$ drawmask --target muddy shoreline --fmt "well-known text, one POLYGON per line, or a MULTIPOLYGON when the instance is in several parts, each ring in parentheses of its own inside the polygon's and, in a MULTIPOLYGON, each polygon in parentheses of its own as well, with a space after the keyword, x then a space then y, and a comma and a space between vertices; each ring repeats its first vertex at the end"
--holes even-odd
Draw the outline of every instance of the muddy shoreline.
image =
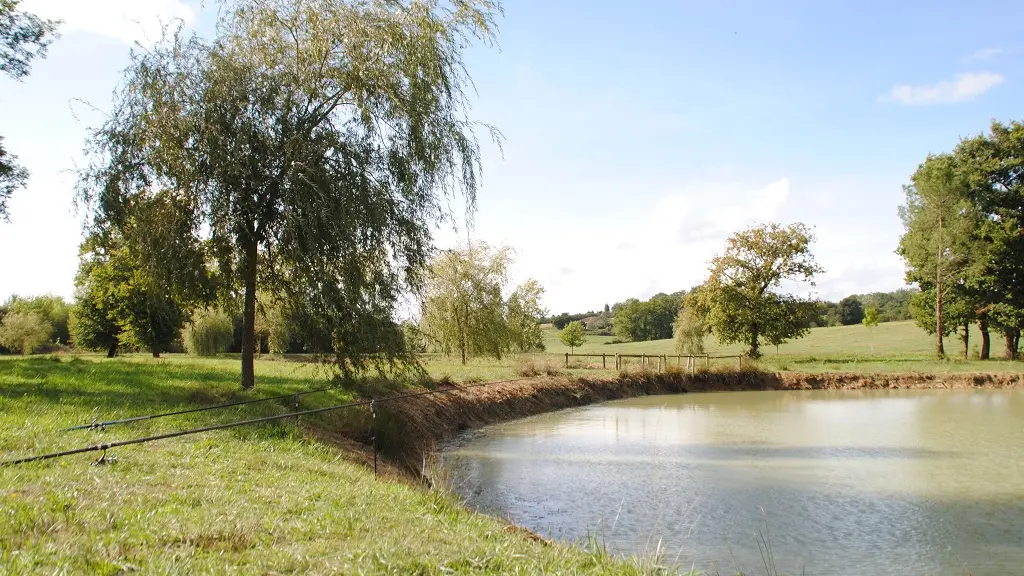
POLYGON ((612 378, 597 378, 558 376, 543 376, 512 382, 447 391, 442 394, 425 395, 387 404, 379 412, 378 446, 392 469, 422 480, 428 459, 439 443, 451 439, 462 431, 500 422, 568 408, 639 396, 696 392, 780 390, 803 390, 1024 388, 1024 374, 886 374, 767 372, 743 371, 739 372, 686 374, 672 373, 640 373, 612 378))

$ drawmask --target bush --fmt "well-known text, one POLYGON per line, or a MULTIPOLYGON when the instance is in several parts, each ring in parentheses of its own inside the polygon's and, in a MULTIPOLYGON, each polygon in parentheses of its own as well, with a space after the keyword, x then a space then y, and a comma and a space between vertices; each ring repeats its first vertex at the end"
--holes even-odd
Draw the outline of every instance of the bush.
POLYGON ((38 314, 33 312, 14 312, 6 314, 0 327, 0 344, 12 351, 28 354, 35 352, 47 343, 53 330, 52 326, 38 314))
POLYGON ((185 349, 189 354, 201 356, 210 356, 227 351, 233 340, 233 325, 230 317, 222 311, 216 310, 205 310, 197 313, 193 319, 192 325, 184 329, 183 340, 185 349))
POLYGON ((47 327, 47 334, 45 342, 60 345, 66 344, 70 341, 69 326, 70 307, 62 297, 54 295, 43 295, 26 298, 12 295, 2 307, 6 314, 35 314, 47 327))

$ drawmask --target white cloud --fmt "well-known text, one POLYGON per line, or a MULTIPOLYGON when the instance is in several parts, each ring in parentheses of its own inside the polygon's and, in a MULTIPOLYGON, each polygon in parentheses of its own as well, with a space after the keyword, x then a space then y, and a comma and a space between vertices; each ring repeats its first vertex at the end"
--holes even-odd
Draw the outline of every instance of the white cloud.
POLYGON ((972 58, 978 60, 987 60, 1001 53, 1003 49, 995 48, 987 48, 976 51, 972 54, 972 58))
POLYGON ((879 97, 879 102, 896 102, 908 105, 919 105, 951 103, 971 100, 1004 82, 1005 78, 999 74, 988 72, 975 72, 956 75, 953 80, 947 80, 929 85, 897 85, 888 93, 879 97))
POLYGON ((820 277, 817 283, 817 292, 824 299, 836 301, 851 294, 862 294, 880 291, 891 291, 904 285, 905 266, 902 258, 894 254, 876 257, 846 253, 843 258, 831 258, 828 272, 820 277))
POLYGON ((160 38, 162 27, 179 20, 188 25, 195 21, 195 11, 180 0, 25 0, 21 6, 24 10, 49 19, 62 19, 64 23, 59 30, 63 33, 81 31, 93 33, 117 39, 129 44, 137 42, 148 46, 160 38))
POLYGON ((727 236, 754 223, 778 219, 780 209, 789 195, 789 179, 783 178, 763 187, 751 189, 731 184, 713 183, 685 187, 650 204, 647 217, 616 227, 614 232, 588 237, 585 249, 579 245, 579 230, 572 227, 549 232, 535 241, 525 238, 507 238, 517 249, 516 282, 527 276, 536 277, 546 289, 544 304, 556 312, 593 309, 632 297, 646 298, 658 292, 672 292, 693 287, 706 277, 709 259, 722 250, 727 236))

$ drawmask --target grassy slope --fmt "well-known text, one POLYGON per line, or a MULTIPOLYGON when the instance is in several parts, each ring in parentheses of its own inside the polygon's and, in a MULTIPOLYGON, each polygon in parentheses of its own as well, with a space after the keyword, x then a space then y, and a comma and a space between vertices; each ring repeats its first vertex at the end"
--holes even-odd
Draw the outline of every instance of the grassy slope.
MULTIPOLYGON (((117 449, 116 464, 90 467, 95 453, 0 470, 0 573, 56 572, 110 574, 134 567, 145 573, 369 573, 392 574, 478 573, 638 573, 639 566, 562 545, 545 546, 507 530, 502 522, 470 512, 448 497, 393 481, 378 481, 366 467, 346 460, 338 451, 304 435, 302 429, 290 422, 241 428, 117 449)), ((89 421, 94 415, 106 419, 177 409, 243 397, 237 390, 236 360, 161 359, 0 359, 0 459, 289 410, 290 404, 271 403, 112 427, 105 431, 60 432, 61 427, 89 421)), ((307 364, 261 361, 257 363, 258 387, 254 394, 268 396, 322 386, 326 380, 307 364)), ((350 400, 345 392, 304 396, 304 408, 350 400)), ((304 422, 307 427, 337 428, 344 416, 327 415, 304 422)))
MULTIPOLYGON (((778 352, 772 347, 764 347, 762 364, 765 368, 816 371, 848 370, 870 372, 916 371, 937 372, 953 371, 1014 372, 1022 371, 1020 363, 994 360, 986 362, 934 361, 935 339, 911 322, 884 323, 871 330, 861 325, 815 328, 805 337, 780 346, 778 352)), ((674 342, 670 340, 631 343, 609 344, 613 337, 589 335, 587 343, 576 351, 583 353, 662 354, 674 354, 674 342)), ((738 344, 722 345, 710 337, 707 343, 709 353, 713 355, 730 355, 743 353, 747 348, 738 344)), ((557 331, 547 327, 544 332, 545 343, 548 352, 561 354, 569 350, 559 341, 557 331)), ((962 344, 957 336, 945 338, 946 353, 955 356, 962 354, 962 344)), ((994 357, 1001 357, 1005 343, 1000 335, 992 333, 992 353, 994 357)), ((980 347, 980 335, 973 329, 970 341, 972 347, 980 347)))

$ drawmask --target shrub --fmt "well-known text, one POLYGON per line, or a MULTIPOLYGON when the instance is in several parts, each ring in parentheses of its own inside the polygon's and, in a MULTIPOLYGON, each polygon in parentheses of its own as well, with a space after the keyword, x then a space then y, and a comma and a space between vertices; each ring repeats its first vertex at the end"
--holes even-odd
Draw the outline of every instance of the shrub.
POLYGON ((6 314, 0 327, 0 344, 9 349, 24 354, 31 354, 46 344, 50 337, 53 329, 40 315, 34 312, 14 312, 6 314))
POLYGON ((7 313, 35 314, 47 327, 46 342, 60 345, 67 344, 70 339, 69 330, 69 320, 70 308, 62 297, 54 295, 43 295, 26 298, 13 295, 3 306, 7 313))
POLYGON ((558 376, 562 374, 561 370, 554 364, 548 361, 540 362, 536 362, 532 360, 528 360, 520 359, 516 372, 519 376, 528 377, 534 377, 542 375, 553 376, 558 376))
POLYGON ((210 356, 227 351, 233 340, 233 326, 230 316, 219 310, 204 310, 196 314, 191 325, 184 330, 183 337, 185 350, 190 354, 201 356, 210 356))

